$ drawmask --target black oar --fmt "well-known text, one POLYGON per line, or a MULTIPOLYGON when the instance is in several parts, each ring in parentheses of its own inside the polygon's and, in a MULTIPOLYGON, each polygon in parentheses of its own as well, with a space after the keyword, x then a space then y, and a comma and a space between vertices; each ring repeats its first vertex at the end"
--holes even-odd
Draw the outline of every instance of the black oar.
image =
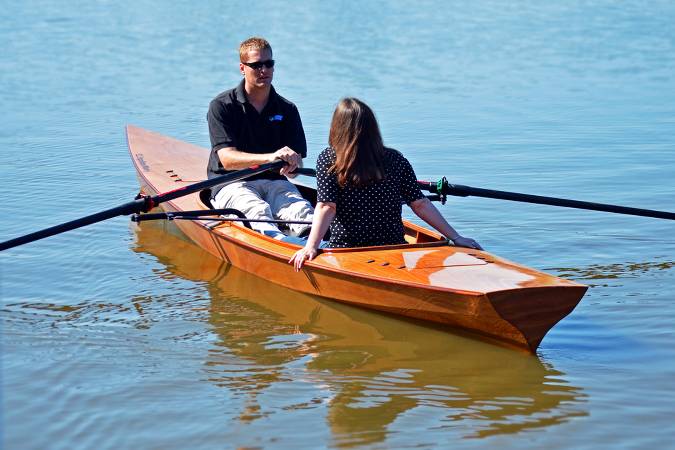
POLYGON ((598 203, 566 199, 486 189, 448 183, 445 177, 437 182, 417 181, 420 188, 439 195, 430 197, 431 200, 437 200, 445 203, 447 195, 466 197, 471 196, 531 203, 572 208, 591 210, 672 220, 675 220, 675 213, 671 212, 645 209, 598 203))
POLYGON ((153 196, 146 196, 138 198, 132 201, 110 209, 22 236, 0 243, 0 251, 28 243, 115 217, 148 211, 162 203, 168 201, 221 184, 231 183, 268 170, 282 168, 284 161, 277 161, 265 164, 227 174, 186 186, 164 193, 153 196))

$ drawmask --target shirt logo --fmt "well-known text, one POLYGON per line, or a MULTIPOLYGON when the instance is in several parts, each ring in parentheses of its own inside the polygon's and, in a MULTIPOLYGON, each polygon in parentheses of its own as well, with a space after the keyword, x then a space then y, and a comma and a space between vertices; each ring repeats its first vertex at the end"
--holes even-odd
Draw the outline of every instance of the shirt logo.
POLYGON ((281 121, 283 119, 283 115, 277 114, 278 115, 270 116, 269 117, 269 121, 272 122, 277 121, 281 121))

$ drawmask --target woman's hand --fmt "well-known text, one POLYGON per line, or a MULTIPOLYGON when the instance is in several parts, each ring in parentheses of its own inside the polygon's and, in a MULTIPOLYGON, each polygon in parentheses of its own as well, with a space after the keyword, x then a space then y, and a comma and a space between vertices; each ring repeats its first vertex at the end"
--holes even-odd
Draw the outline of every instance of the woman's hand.
POLYGON ((312 226, 310 234, 304 247, 295 253, 288 262, 294 265, 296 273, 300 270, 306 260, 312 260, 318 255, 318 249, 321 245, 321 237, 325 235, 328 228, 336 213, 336 207, 335 203, 329 202, 317 202, 314 213, 312 226))
POLYGON ((479 250, 483 250, 482 246, 477 242, 473 239, 465 237, 461 236, 461 235, 451 240, 455 246, 475 249, 479 250))
POLYGON ((318 254, 318 250, 314 248, 310 247, 304 247, 299 250, 292 256, 288 262, 294 265, 296 273, 300 270, 306 259, 311 260, 315 258, 318 254))

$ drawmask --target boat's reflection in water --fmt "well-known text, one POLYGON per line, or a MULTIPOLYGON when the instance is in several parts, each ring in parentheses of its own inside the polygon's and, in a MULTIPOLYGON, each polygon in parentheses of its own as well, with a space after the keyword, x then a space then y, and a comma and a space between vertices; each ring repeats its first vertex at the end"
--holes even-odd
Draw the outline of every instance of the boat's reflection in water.
POLYGON ((395 432, 397 421, 420 430, 445 428, 464 437, 481 437, 555 425, 574 417, 586 415, 585 397, 580 388, 570 385, 564 374, 533 356, 421 325, 287 290, 221 262, 188 241, 171 224, 146 223, 137 231, 138 251, 153 254, 173 274, 189 280, 205 282, 211 298, 208 319, 217 337, 204 365, 208 381, 232 391, 234 397, 246 397, 239 419, 250 422, 274 412, 323 408, 338 446, 383 441, 388 432, 395 432))

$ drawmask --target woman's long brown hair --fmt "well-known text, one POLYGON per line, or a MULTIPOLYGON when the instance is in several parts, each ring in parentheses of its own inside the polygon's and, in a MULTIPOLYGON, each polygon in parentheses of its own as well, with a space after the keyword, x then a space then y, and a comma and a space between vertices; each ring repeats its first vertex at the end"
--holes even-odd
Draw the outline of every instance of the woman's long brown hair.
POLYGON ((329 145, 336 151, 336 163, 330 168, 337 176, 338 183, 343 187, 347 185, 358 187, 362 187, 373 182, 382 180, 385 176, 384 163, 384 145, 374 113, 366 104, 355 98, 343 98, 338 104, 333 114, 329 136, 329 145))

